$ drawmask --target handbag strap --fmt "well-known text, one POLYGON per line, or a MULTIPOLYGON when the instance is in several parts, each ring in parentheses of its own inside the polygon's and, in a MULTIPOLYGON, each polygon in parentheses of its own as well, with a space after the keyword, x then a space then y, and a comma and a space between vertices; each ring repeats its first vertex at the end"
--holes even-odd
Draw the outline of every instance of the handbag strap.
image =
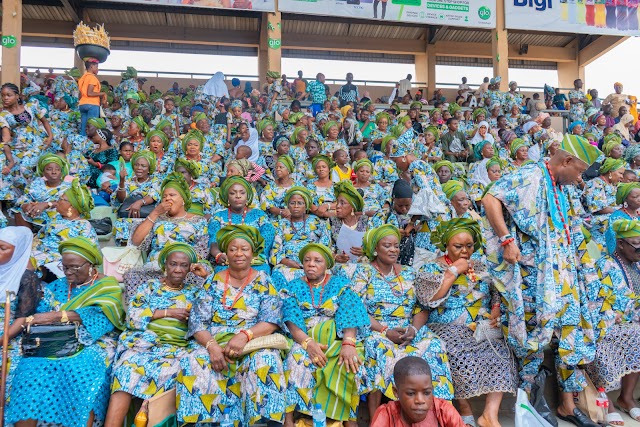
POLYGON ((494 353, 498 356, 498 358, 504 361, 508 361, 511 359, 508 357, 502 357, 500 354, 493 345, 491 341, 492 341, 488 335, 487 331, 487 327, 483 327, 485 328, 481 328, 481 333, 485 334, 484 335, 484 339, 489 343, 489 345, 494 353))

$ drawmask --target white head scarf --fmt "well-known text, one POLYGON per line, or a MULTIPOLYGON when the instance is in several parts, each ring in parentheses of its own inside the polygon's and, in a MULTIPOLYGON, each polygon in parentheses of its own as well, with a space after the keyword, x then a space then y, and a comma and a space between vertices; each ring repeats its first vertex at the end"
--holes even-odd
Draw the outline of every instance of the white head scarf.
POLYGON ((487 121, 481 121, 478 125, 478 129, 483 126, 485 126, 487 130, 487 132, 483 138, 480 134, 478 130, 470 142, 472 146, 474 146, 479 142, 484 141, 484 140, 488 141, 492 144, 495 144, 495 140, 491 134, 490 131, 491 129, 487 121))
POLYGON ((246 146, 250 147, 252 151, 252 155, 247 159, 252 162, 256 162, 259 158, 260 154, 259 143, 259 137, 258 132, 255 128, 249 127, 249 139, 246 141, 240 139, 235 148, 234 153, 238 153, 237 152, 238 147, 242 146, 246 146))
POLYGON ((229 94, 228 89, 225 83, 225 75, 221 72, 216 72, 207 82, 204 86, 204 94, 213 97, 220 98, 224 96, 228 98, 229 94))
POLYGON ((15 246, 14 252, 10 261, 5 264, 0 264, 0 302, 6 301, 6 291, 17 293, 23 275, 27 267, 31 253, 33 234, 27 227, 17 226, 11 226, 0 230, 0 240, 15 246))

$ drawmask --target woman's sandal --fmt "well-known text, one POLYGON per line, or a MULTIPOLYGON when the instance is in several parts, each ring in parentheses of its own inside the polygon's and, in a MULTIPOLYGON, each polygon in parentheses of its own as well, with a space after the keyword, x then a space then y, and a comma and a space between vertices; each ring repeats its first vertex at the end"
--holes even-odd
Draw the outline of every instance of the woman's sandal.
POLYGON ((624 421, 622 417, 619 413, 615 412, 609 412, 607 415, 607 423, 613 426, 619 427, 623 427, 625 425, 624 421))
POLYGON ((639 407, 635 407, 630 409, 629 410, 621 406, 615 406, 620 410, 627 414, 633 419, 636 421, 640 421, 640 409, 639 407))
POLYGON ((477 427, 474 416, 472 415, 464 415, 466 416, 461 416, 461 418, 463 422, 466 426, 473 427, 477 427))

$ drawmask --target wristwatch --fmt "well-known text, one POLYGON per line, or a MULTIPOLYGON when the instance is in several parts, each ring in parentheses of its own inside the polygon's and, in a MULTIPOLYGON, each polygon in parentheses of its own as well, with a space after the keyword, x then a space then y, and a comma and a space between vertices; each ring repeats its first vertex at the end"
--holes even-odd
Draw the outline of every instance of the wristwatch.
POLYGON ((458 278, 459 274, 457 267, 453 265, 451 265, 448 269, 448 271, 452 273, 456 278, 457 276, 458 278))

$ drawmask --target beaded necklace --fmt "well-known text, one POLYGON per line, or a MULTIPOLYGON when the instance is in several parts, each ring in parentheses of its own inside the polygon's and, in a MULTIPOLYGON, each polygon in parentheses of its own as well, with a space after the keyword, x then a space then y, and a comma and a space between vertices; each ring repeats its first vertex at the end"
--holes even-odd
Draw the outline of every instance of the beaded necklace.
MULTIPOLYGON (((232 225, 232 213, 230 208, 228 208, 228 225, 232 225)), ((242 225, 245 225, 245 220, 247 212, 247 208, 245 207, 242 214, 242 225)))
POLYGON ((305 275, 304 280, 307 284, 309 288, 310 296, 311 300, 311 304, 313 308, 319 308, 321 305, 323 296, 327 281, 328 281, 329 275, 325 272, 324 279, 320 282, 315 284, 311 284, 305 275), (322 287, 319 298, 319 302, 317 306, 315 303, 313 289, 320 286, 322 287))
POLYGON ((389 280, 387 276, 381 270, 377 262, 373 262, 372 265, 380 275, 383 279, 390 287, 391 291, 394 296, 401 296, 405 294, 405 290, 403 284, 403 280, 400 274, 400 269, 396 269, 396 265, 393 265, 389 274, 394 273, 395 277, 395 282, 396 280, 400 287, 400 292, 395 291, 394 288, 395 283, 391 280, 389 280))
POLYGON ((566 235, 569 245, 571 245, 571 237, 569 228, 562 211, 557 190, 558 185, 557 184, 554 176, 549 166, 548 161, 545 161, 545 165, 548 172, 550 176, 552 183, 552 187, 554 195, 554 200, 566 235))
POLYGON ((251 280, 253 275, 253 269, 251 269, 245 281, 238 290, 238 292, 233 301, 231 305, 226 305, 227 296, 229 285, 230 274, 227 268, 226 275, 224 285, 224 289, 221 301, 223 308, 228 310, 232 309, 242 294, 245 288, 251 280))
POLYGON ((297 228, 294 224, 294 220, 290 220, 290 224, 294 235, 295 234, 298 233, 297 232, 302 230, 303 232, 306 227, 306 225, 307 215, 303 215, 303 223, 301 228, 297 228))
MULTIPOLYGON (((79 287, 87 285, 93 285, 98 276, 98 275, 97 271, 94 276, 88 281, 84 283, 78 285, 75 287, 79 287)), ((71 296, 72 288, 71 283, 69 283, 68 286, 68 296, 67 300, 69 301, 71 296)))

